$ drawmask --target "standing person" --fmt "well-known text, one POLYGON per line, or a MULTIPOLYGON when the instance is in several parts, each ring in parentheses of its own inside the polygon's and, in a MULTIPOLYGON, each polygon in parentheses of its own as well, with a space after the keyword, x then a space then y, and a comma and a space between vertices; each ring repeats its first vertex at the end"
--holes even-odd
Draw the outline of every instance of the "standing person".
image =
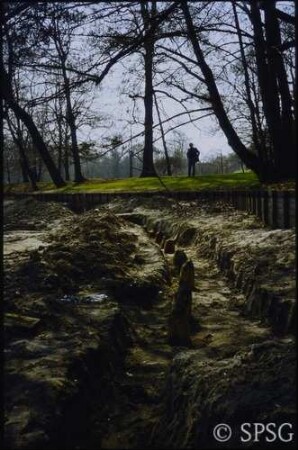
POLYGON ((188 176, 195 176, 195 163, 199 161, 199 157, 200 153, 198 149, 192 145, 194 144, 192 143, 190 143, 187 151, 188 165, 188 176))

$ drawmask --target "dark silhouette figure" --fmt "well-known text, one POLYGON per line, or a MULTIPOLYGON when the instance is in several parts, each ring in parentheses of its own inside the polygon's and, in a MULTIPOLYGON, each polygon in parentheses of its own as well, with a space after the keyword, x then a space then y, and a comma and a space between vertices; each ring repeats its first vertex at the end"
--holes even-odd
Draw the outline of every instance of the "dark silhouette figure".
POLYGON ((195 176, 195 163, 199 161, 199 157, 200 153, 198 149, 196 147, 195 148, 191 142, 187 151, 188 165, 188 176, 195 176))

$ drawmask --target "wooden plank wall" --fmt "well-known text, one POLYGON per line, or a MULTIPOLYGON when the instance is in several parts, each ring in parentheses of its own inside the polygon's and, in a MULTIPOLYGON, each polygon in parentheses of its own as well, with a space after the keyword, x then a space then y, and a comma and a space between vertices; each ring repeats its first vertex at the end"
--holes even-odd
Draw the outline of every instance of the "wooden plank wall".
POLYGON ((80 212, 102 204, 107 203, 117 198, 134 198, 138 196, 145 197, 150 197, 154 195, 161 195, 174 198, 178 200, 191 200, 224 201, 238 209, 251 213, 257 216, 267 225, 271 228, 279 228, 283 229, 294 228, 296 225, 296 196, 295 191, 277 191, 255 190, 215 190, 213 191, 202 191, 168 192, 158 193, 154 192, 136 193, 41 193, 37 192, 33 194, 26 193, 10 194, 9 197, 20 198, 24 198, 31 196, 39 200, 46 201, 55 201, 65 203, 75 211, 80 212))

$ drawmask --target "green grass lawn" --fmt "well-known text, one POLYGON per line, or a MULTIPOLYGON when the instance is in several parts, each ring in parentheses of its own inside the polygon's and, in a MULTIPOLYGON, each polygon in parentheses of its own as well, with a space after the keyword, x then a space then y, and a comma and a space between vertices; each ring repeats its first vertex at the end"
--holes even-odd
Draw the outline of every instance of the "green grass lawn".
MULTIPOLYGON (((56 189, 53 183, 47 182, 42 182, 38 183, 39 190, 46 192, 67 192, 71 193, 80 192, 96 192, 100 193, 113 192, 132 192, 161 191, 165 190, 165 185, 169 190, 176 191, 193 191, 204 189, 230 189, 255 188, 261 186, 255 174, 251 172, 244 173, 237 173, 221 175, 211 175, 191 177, 180 176, 176 177, 165 176, 161 178, 162 184, 158 178, 153 177, 145 178, 106 179, 90 179, 80 184, 72 182, 68 182, 66 186, 58 189, 56 189)), ((4 192, 8 193, 19 192, 29 192, 31 189, 29 184, 12 184, 4 186, 4 192)))
MULTIPOLYGON (((194 191, 206 189, 212 190, 217 189, 238 189, 255 188, 290 189, 295 189, 295 183, 291 182, 280 184, 262 185, 258 180, 254 173, 248 171, 244 173, 236 173, 220 175, 210 175, 191 177, 180 176, 176 177, 163 176, 160 181, 157 177, 143 178, 103 179, 94 178, 81 183, 68 182, 66 186, 58 189, 57 190, 52 182, 38 182, 39 191, 48 192, 55 192, 76 193, 83 192, 90 193, 95 192, 99 193, 132 192, 144 192, 149 191, 156 192, 165 190, 165 187, 172 191, 194 191)), ((18 184, 4 185, 4 193, 31 192, 31 187, 29 183, 22 183, 18 184)))

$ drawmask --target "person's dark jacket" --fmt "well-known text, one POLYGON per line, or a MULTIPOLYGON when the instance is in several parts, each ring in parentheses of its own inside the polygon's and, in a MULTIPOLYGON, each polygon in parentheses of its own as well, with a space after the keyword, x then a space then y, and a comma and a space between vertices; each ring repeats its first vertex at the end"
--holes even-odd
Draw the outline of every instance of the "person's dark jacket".
POLYGON ((191 162, 195 162, 199 161, 199 157, 200 153, 198 149, 194 147, 190 147, 187 152, 187 156, 188 158, 191 162))

